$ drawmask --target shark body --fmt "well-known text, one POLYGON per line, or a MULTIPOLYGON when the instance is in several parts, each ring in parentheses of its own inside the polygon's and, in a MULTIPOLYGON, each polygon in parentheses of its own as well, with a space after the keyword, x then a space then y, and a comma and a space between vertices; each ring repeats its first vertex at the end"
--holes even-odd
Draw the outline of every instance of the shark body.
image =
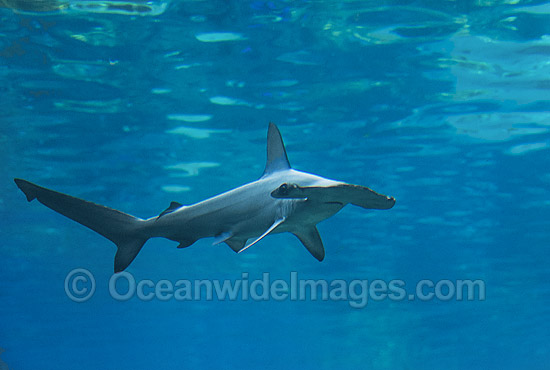
POLYGON ((215 237, 214 244, 225 243, 236 252, 241 252, 253 245, 269 234, 287 232, 294 234, 314 257, 320 261, 324 260, 325 252, 316 224, 334 215, 348 203, 368 209, 390 209, 395 203, 395 199, 378 193, 366 187, 328 179, 291 168, 279 130, 275 124, 269 123, 267 149, 267 162, 263 175, 257 180, 195 204, 185 206, 175 202, 158 216, 147 219, 141 219, 110 208, 47 189, 22 179, 13 179, 26 196, 29 202, 35 199, 55 211, 95 231, 115 243, 117 247, 114 265, 115 272, 123 271, 132 262, 148 239, 154 237, 163 237, 180 243, 178 248, 188 247, 198 240, 207 237, 215 237))

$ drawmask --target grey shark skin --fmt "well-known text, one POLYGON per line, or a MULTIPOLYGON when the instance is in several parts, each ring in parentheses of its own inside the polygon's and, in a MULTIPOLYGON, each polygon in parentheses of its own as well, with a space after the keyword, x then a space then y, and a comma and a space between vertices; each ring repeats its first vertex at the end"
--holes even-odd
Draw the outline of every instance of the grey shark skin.
POLYGON ((267 141, 267 162, 263 175, 257 180, 187 207, 175 202, 158 216, 144 220, 97 204, 44 188, 22 179, 13 179, 29 201, 36 200, 55 211, 95 231, 115 243, 117 247, 114 265, 115 272, 123 271, 132 262, 148 239, 154 237, 163 237, 180 243, 178 248, 188 247, 198 240, 207 237, 215 237, 214 244, 225 242, 234 252, 241 252, 253 245, 269 234, 289 232, 297 236, 311 254, 320 261, 324 260, 325 252, 316 224, 334 215, 348 203, 367 209, 390 209, 396 203, 394 198, 379 194, 368 188, 328 179, 292 169, 288 161, 286 151, 279 130, 275 124, 270 122, 267 141), (246 244, 249 239, 254 239, 250 244, 246 244))

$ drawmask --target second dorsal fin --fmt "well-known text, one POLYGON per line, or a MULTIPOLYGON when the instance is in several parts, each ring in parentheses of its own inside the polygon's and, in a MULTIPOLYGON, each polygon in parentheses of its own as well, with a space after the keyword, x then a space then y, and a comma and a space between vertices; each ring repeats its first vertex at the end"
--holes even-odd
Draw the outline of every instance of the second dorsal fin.
POLYGON ((169 213, 171 213, 177 209, 182 207, 183 205, 177 202, 171 202, 168 208, 159 214, 158 218, 159 218, 169 213))

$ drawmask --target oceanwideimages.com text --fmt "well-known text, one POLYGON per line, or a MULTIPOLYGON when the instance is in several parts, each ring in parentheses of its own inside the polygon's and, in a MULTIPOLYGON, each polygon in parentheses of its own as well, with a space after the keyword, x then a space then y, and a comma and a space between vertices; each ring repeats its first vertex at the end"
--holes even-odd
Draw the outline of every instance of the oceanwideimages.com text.
MULTIPOLYGON (((301 279, 298 272, 290 272, 288 279, 272 279, 270 273, 264 272, 261 277, 253 278, 247 272, 243 272, 239 279, 230 280, 204 279, 191 280, 183 279, 173 281, 165 279, 155 280, 146 279, 138 280, 129 272, 122 272, 111 276, 107 287, 111 297, 118 301, 126 301, 134 298, 144 301, 167 301, 171 300, 180 301, 238 301, 346 301, 352 308, 365 308, 369 302, 386 300, 397 301, 430 301, 434 300, 445 301, 485 301, 485 284, 483 280, 453 280, 443 279, 435 281, 427 279, 420 280, 409 286, 404 280, 360 279, 301 279)), ((70 299, 76 302, 84 302, 92 297, 96 289, 95 277, 86 269, 74 269, 65 278, 65 292, 70 299)))

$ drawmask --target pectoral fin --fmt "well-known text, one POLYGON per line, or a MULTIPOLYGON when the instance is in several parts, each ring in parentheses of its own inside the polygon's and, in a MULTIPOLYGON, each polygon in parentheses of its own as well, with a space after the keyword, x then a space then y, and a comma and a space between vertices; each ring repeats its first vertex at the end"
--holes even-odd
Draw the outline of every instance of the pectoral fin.
POLYGON ((240 249, 238 253, 240 253, 247 249, 258 242, 273 231, 275 228, 285 221, 286 217, 282 217, 282 218, 276 220, 262 235, 246 246, 244 248, 240 249))
POLYGON ((316 227, 312 226, 293 233, 302 243, 306 248, 317 260, 322 261, 325 256, 325 252, 322 240, 316 227))

